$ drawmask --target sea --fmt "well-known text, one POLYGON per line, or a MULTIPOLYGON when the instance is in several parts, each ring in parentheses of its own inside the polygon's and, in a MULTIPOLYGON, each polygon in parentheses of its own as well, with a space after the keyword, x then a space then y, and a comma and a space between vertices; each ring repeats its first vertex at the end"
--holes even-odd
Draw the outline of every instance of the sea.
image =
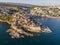
POLYGON ((53 32, 49 33, 42 33, 38 35, 40 36, 32 37, 28 37, 17 39, 12 39, 6 31, 10 28, 10 25, 6 23, 2 22, 0 22, 0 45, 60 45, 60 19, 58 18, 36 18, 35 21, 39 22, 37 23, 42 23, 43 25, 48 26, 51 30, 53 32))

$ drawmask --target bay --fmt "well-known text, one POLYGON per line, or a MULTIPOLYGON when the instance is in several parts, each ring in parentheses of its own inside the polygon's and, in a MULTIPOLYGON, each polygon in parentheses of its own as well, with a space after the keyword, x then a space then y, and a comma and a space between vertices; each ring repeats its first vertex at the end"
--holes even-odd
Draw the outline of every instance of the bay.
POLYGON ((6 30, 9 29, 9 24, 5 23, 0 23, 0 45, 60 45, 60 19, 54 18, 36 18, 36 20, 39 24, 41 21, 42 24, 49 27, 52 31, 52 33, 43 33, 40 35, 36 37, 28 37, 19 39, 15 39, 9 38, 11 37, 7 34, 9 33, 6 33, 6 30))

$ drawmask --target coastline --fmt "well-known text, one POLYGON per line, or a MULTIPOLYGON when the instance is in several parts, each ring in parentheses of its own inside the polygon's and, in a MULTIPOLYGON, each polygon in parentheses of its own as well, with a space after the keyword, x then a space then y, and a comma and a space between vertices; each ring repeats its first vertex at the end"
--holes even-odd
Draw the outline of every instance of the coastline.
MULTIPOLYGON (((6 32, 10 33, 8 34, 11 35, 12 38, 20 38, 21 36, 25 37, 23 36, 25 35, 29 36, 33 36, 35 35, 33 33, 50 33, 52 32, 49 28, 45 28, 44 30, 44 27, 42 31, 42 27, 28 27, 22 26, 28 30, 26 31, 32 32, 34 32, 32 33, 33 34, 23 31, 23 29, 18 29, 17 27, 19 26, 15 26, 14 23, 10 23, 9 21, 2 20, 0 19, 1 22, 5 22, 11 25, 10 27, 11 27, 10 31, 9 28, 6 32), (24 35, 20 35, 23 34, 24 34, 24 35), (36 29, 36 30, 35 31, 35 29, 36 29)), ((21 24, 23 25, 22 22, 21 24)))
POLYGON ((7 21, 4 21, 0 19, 0 22, 5 22, 9 24, 12 24, 7 21))
POLYGON ((47 16, 43 16, 41 17, 51 18, 55 18, 60 19, 60 15, 59 17, 50 16, 46 15, 47 16))

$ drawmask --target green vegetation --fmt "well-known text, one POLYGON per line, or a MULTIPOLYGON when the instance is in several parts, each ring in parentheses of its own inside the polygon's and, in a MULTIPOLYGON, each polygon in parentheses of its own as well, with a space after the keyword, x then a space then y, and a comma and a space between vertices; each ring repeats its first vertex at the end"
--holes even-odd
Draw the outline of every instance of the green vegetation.
POLYGON ((0 19, 4 21, 8 21, 9 23, 13 23, 13 21, 14 17, 12 15, 2 14, 4 15, 0 15, 0 19))

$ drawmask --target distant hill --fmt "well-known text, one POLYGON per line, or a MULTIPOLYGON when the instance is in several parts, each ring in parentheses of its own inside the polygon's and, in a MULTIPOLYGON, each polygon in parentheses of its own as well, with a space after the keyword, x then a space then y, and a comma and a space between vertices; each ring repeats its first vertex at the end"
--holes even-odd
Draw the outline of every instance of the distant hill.
POLYGON ((6 3, 0 2, 0 6, 19 6, 28 7, 37 6, 35 5, 28 4, 20 3, 9 3, 11 2, 8 3, 4 2, 6 3))

